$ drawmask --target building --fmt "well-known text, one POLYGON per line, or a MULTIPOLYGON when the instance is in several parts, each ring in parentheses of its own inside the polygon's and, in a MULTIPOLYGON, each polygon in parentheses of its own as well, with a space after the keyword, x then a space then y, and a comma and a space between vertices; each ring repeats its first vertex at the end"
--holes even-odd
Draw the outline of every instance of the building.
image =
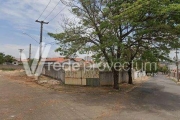
POLYGON ((49 66, 53 66, 53 65, 57 67, 67 68, 70 67, 78 67, 80 68, 89 66, 94 63, 91 61, 85 61, 84 59, 80 58, 71 58, 59 57, 57 58, 47 58, 45 61, 45 65, 47 66, 51 65, 49 66))

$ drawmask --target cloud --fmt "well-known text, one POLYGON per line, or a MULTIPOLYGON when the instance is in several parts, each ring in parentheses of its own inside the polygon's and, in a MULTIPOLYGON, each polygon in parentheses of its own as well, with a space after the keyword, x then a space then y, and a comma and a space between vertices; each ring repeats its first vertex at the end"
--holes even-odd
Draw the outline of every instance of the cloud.
MULTIPOLYGON (((40 15, 48 3, 50 1, 48 0, 0 0, 0 14, 1 12, 0 19, 0 34, 1 38, 0 43, 1 41, 0 48, 0 52, 4 52, 4 53, 12 55, 15 57, 19 57, 19 53, 18 49, 20 49, 20 48, 24 49, 25 54, 28 55, 29 45, 31 42, 32 46, 32 52, 34 56, 38 46, 37 42, 28 36, 24 34, 22 34, 23 32, 28 34, 34 38, 38 41, 39 41, 40 24, 35 22, 35 21, 40 15)), ((54 17, 64 8, 65 8, 56 18, 47 25, 44 25, 43 37, 43 41, 47 43, 54 42, 54 39, 50 38, 47 34, 49 32, 57 33, 62 31, 62 29, 60 25, 62 21, 62 17, 64 13, 67 17, 75 17, 69 12, 68 7, 66 7, 61 2, 52 13, 46 20, 47 21, 51 20, 54 17)), ((52 10, 57 4, 60 0, 51 0, 51 2, 44 13, 39 20, 44 20, 45 18, 52 10)), ((59 56, 59 54, 54 52, 54 50, 58 47, 56 46, 52 46, 51 53, 50 51, 49 57, 54 57, 59 56)))
MULTIPOLYGON (((22 29, 27 30, 31 29, 30 30, 38 28, 37 26, 39 26, 35 21, 40 15, 44 9, 47 4, 48 4, 49 0, 23 0, 19 1, 15 0, 8 1, 2 2, 0 9, 1 14, 0 19, 2 19, 10 21, 12 24, 13 22, 13 27, 22 29)), ((52 10, 57 4, 59 1, 60 0, 52 0, 51 2, 44 13, 40 19, 40 20, 44 20, 44 19, 52 10)), ((58 25, 60 27, 57 21, 60 21, 61 23, 61 15, 58 15, 55 20, 50 23, 46 29, 51 30, 56 29, 58 25)), ((60 2, 60 3, 52 13, 46 20, 47 21, 48 21, 57 15, 57 13, 65 7, 65 5, 64 5, 60 2)), ((69 16, 73 16, 72 15, 69 11, 67 6, 62 12, 61 14, 65 14, 69 16)))

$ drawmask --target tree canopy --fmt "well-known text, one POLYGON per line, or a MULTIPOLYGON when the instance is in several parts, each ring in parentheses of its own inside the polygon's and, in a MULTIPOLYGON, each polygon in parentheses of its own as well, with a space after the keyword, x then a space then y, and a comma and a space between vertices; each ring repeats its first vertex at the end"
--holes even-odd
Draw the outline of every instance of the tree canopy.
POLYGON ((15 60, 14 57, 13 57, 10 55, 5 55, 4 53, 0 53, 0 64, 3 64, 4 62, 11 63, 15 60))
MULTIPOLYGON (((52 37, 59 41, 59 47, 56 51, 62 55, 69 56, 78 52, 83 53, 88 51, 92 51, 94 53, 93 57, 96 62, 100 62, 102 57, 111 67, 116 62, 129 62, 129 76, 131 74, 131 70, 132 66, 131 62, 145 51, 149 49, 154 50, 162 51, 168 53, 170 49, 174 48, 178 44, 179 46, 178 37, 180 34, 180 0, 135 0, 137 1, 131 0, 75 0, 72 4, 71 9, 72 13, 78 18, 75 20, 65 19, 63 24, 64 32, 57 34, 51 33, 47 33, 52 37)), ((111 69, 114 74, 114 88, 118 88, 118 72, 113 66, 111 69)), ((130 76, 130 82, 128 83, 132 84, 132 77, 130 76)))

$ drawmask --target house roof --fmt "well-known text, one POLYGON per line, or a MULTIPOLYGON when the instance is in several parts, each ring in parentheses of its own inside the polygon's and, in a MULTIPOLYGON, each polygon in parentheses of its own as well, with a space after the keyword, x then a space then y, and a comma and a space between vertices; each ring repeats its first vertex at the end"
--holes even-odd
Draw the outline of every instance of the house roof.
POLYGON ((68 61, 69 60, 63 57, 58 57, 60 58, 48 58, 47 57, 46 62, 60 62, 60 63, 68 61))
POLYGON ((49 62, 56 62, 63 63, 68 61, 69 60, 75 60, 73 61, 77 62, 84 61, 82 62, 86 65, 94 64, 94 62, 92 61, 85 61, 84 59, 80 58, 74 58, 70 59, 63 57, 59 57, 57 58, 48 58, 44 61, 49 62))
MULTIPOLYGON (((28 59, 21 59, 22 62, 24 62, 28 61, 28 59)), ((20 58, 15 58, 16 61, 20 62, 20 58)))
POLYGON ((62 62, 60 63, 65 62, 69 60, 74 60, 75 62, 86 61, 84 59, 80 58, 74 58, 70 59, 63 57, 60 57, 56 58, 48 58, 44 61, 49 62, 62 62))
POLYGON ((75 62, 86 61, 84 59, 80 58, 73 58, 73 60, 77 61, 75 62))

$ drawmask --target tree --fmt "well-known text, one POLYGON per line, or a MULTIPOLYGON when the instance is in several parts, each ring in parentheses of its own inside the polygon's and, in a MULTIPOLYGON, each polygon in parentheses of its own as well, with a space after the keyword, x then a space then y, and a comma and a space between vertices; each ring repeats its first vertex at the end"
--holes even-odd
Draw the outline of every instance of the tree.
POLYGON ((138 54, 142 53, 142 50, 148 50, 149 46, 153 49, 154 48, 159 48, 159 50, 165 50, 165 47, 171 47, 171 43, 177 42, 178 26, 174 26, 174 24, 178 22, 179 19, 173 15, 169 14, 168 12, 173 9, 171 2, 168 5, 168 9, 164 10, 163 6, 167 4, 166 0, 162 0, 162 2, 157 1, 153 0, 144 0, 146 1, 138 0, 137 1, 131 0, 78 0, 73 3, 72 9, 72 13, 78 17, 78 21, 72 21, 69 19, 64 19, 64 32, 57 34, 47 33, 52 37, 59 41, 60 46, 56 51, 60 52, 62 55, 69 56, 76 53, 78 50, 82 53, 91 50, 94 54, 94 58, 98 63, 103 58, 111 67, 114 77, 114 88, 117 89, 119 88, 118 83, 120 64, 114 64, 117 62, 122 62, 128 61, 129 72, 129 83, 132 84, 132 78, 131 74, 132 62, 137 56, 138 54), (174 18, 173 25, 170 18, 174 18), (168 40, 171 38, 173 41, 168 40), (141 47, 142 49, 138 49, 141 47), (167 17, 165 16, 170 15, 167 17))
MULTIPOLYGON (((129 78, 129 83, 132 83, 131 70, 132 65, 131 64, 134 58, 135 59, 140 59, 135 55, 143 56, 138 54, 142 54, 141 49, 134 48, 137 47, 137 46, 143 48, 145 52, 148 50, 155 51, 151 54, 157 54, 157 52, 162 53, 158 55, 154 55, 150 56, 153 58, 148 58, 148 56, 146 56, 146 61, 149 60, 149 62, 157 62, 157 59, 168 59, 164 56, 169 52, 170 49, 175 48, 174 43, 179 46, 178 39, 178 35, 180 34, 179 23, 180 18, 176 17, 180 15, 177 11, 180 11, 179 1, 161 0, 162 1, 150 0, 138 0, 130 4, 124 4, 124 7, 127 8, 123 13, 116 16, 116 18, 120 18, 126 16, 127 19, 131 21, 131 26, 136 25, 135 31, 131 38, 131 39, 127 45, 126 50, 132 49, 132 47, 133 47, 133 51, 129 52, 130 56, 128 57, 129 59, 129 70, 128 72, 130 77, 129 78), (138 42, 138 44, 135 43, 138 42)), ((155 70, 152 71, 155 72, 155 70)))
POLYGON ((0 53, 0 64, 3 64, 4 62, 4 58, 5 54, 4 53, 0 53))
POLYGON ((11 56, 11 55, 8 55, 4 56, 4 61, 9 63, 13 63, 11 62, 15 61, 14 57, 11 56))
POLYGON ((10 55, 5 55, 4 53, 0 53, 0 64, 3 64, 4 62, 13 63, 11 62, 15 61, 14 57, 13 57, 10 55))

